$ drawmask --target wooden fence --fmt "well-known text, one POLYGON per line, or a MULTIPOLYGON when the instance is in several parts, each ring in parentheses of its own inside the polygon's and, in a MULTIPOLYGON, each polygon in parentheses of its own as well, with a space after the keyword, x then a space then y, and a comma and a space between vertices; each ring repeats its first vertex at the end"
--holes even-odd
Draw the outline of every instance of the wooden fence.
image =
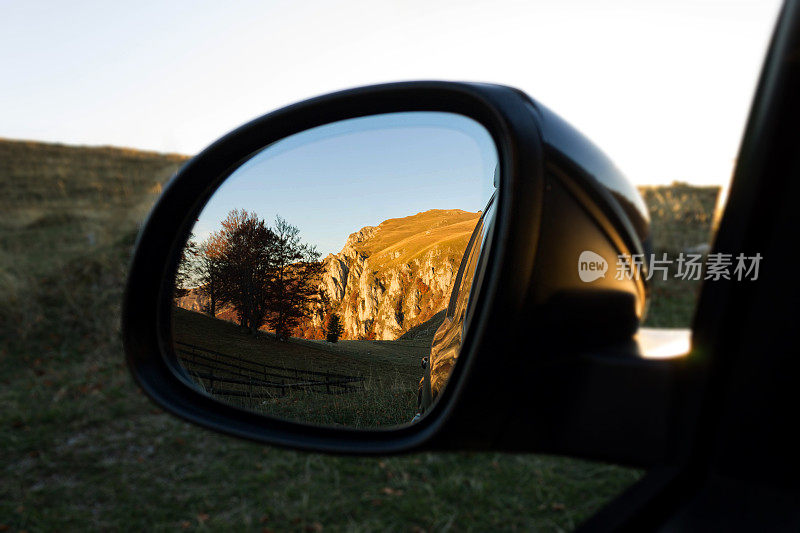
POLYGON ((330 372, 315 371, 289 367, 272 365, 239 357, 187 343, 176 341, 176 351, 182 364, 192 378, 203 386, 206 392, 216 396, 263 398, 272 398, 285 396, 292 390, 304 390, 317 393, 340 394, 352 392, 363 388, 364 377, 330 372))

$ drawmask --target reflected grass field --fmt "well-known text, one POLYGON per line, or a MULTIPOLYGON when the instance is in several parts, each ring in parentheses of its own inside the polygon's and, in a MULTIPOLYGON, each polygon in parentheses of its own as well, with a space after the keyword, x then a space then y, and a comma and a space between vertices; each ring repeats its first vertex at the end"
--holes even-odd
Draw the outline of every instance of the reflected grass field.
MULTIPOLYGON (((0 524, 12 530, 268 530, 281 531, 468 530, 559 530, 573 528, 641 475, 640 471, 604 464, 550 456, 499 454, 421 454, 384 458, 337 457, 293 452, 237 440, 184 423, 158 409, 133 384, 124 363, 119 334, 119 306, 128 258, 141 220, 164 180, 180 165, 180 158, 120 151, 2 142, 0 146, 0 188, 14 193, 0 196, 0 386, 0 524)), ((650 324, 688 325, 694 293, 681 285, 667 285, 651 307, 650 324)), ((674 227, 664 235, 702 235, 708 231, 695 206, 687 218, 663 195, 664 216, 653 220, 674 227)), ((666 243, 678 249, 684 243, 666 243)))
POLYGON ((332 343, 291 338, 285 341, 278 340, 272 334, 261 331, 253 334, 235 324, 177 307, 173 313, 173 333, 179 358, 199 389, 225 403, 253 411, 291 420, 321 425, 367 428, 400 426, 408 423, 415 417, 417 389, 422 373, 420 361, 429 351, 432 335, 412 340, 382 341, 343 341, 332 343), (198 359, 187 346, 197 347, 198 359), (304 383, 326 383, 304 387, 304 383))

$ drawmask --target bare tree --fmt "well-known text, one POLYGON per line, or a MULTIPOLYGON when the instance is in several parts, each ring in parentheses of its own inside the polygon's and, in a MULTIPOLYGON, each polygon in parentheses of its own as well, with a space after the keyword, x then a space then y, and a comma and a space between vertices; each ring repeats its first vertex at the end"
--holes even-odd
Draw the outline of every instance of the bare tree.
POLYGON ((195 248, 195 275, 198 291, 206 297, 205 311, 214 318, 222 305, 228 305, 236 311, 240 325, 254 332, 267 323, 281 339, 285 339, 301 320, 312 312, 312 304, 324 304, 324 298, 319 288, 319 277, 324 267, 315 248, 301 241, 298 228, 277 216, 274 230, 254 213, 239 209, 231 211, 221 223, 221 229, 211 235, 200 245, 195 248))
POLYGON ((254 333, 265 321, 270 297, 271 285, 275 263, 273 258, 276 236, 256 214, 241 210, 232 210, 222 222, 222 229, 213 236, 219 240, 220 253, 214 262, 213 272, 217 275, 218 288, 217 299, 232 306, 238 313, 240 324, 254 333))
POLYGON ((273 250, 274 274, 271 284, 269 303, 270 311, 267 322, 280 339, 285 339, 294 327, 304 318, 311 314, 312 305, 321 301, 321 293, 318 282, 324 266, 315 247, 301 242, 299 229, 278 216, 274 228, 275 240, 273 250))

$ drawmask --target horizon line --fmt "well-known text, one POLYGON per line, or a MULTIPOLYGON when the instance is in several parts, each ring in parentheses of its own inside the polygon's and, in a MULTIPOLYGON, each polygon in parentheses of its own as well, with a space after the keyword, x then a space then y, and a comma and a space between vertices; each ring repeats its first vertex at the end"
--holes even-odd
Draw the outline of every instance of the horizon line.
MULTIPOLYGON (((0 142, 23 143, 31 143, 65 147, 79 149, 108 149, 124 151, 132 151, 150 155, 175 156, 190 159, 196 156, 174 151, 163 151, 156 149, 108 144, 72 143, 63 141, 5 137, 0 134, 0 142)), ((723 183, 706 180, 693 180, 685 178, 674 178, 670 180, 657 180, 637 181, 625 175, 635 187, 648 187, 688 185, 694 187, 726 187, 732 178, 727 178, 723 183)))

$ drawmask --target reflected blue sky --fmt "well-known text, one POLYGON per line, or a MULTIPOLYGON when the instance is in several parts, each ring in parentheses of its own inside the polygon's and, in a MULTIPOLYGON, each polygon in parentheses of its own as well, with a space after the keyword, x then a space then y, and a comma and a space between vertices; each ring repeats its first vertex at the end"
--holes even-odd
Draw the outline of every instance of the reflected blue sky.
POLYGON ((302 132, 268 146, 234 172, 213 195, 201 213, 193 231, 199 241, 217 229, 230 210, 240 208, 255 212, 272 225, 276 215, 299 227, 304 241, 316 245, 323 256, 340 251, 348 235, 365 226, 376 225, 387 219, 407 216, 431 209, 461 209, 474 212, 482 209, 493 191, 493 178, 498 159, 494 143, 485 128, 471 119, 457 114, 437 112, 408 112, 378 115, 341 121, 302 132))

